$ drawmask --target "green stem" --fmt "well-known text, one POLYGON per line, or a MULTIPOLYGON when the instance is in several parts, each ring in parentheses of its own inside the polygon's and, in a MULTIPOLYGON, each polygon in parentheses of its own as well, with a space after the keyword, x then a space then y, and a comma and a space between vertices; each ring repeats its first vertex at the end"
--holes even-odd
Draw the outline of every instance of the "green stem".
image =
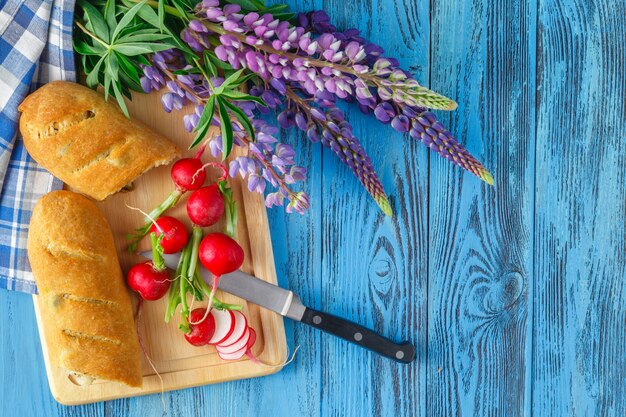
POLYGON ((189 282, 193 281, 195 272, 197 266, 199 247, 201 241, 203 237, 203 233, 202 229, 198 226, 194 225, 193 227, 191 245, 191 256, 189 264, 189 268, 186 275, 189 280, 189 282))
POLYGON ((101 44, 107 49, 110 49, 110 45, 109 45, 105 42, 93 34, 88 30, 77 20, 76 19, 75 23, 83 32, 101 44))
MULTIPOLYGON (((195 281, 202 291, 207 297, 210 296, 211 291, 211 287, 205 282, 200 273, 199 265, 195 272, 195 281)), ((232 304, 221 302, 217 297, 213 297, 213 306, 218 309, 235 310, 241 310, 242 306, 238 304, 232 304)))
POLYGON ((177 204, 179 200, 185 191, 177 189, 170 193, 166 199, 149 213, 143 220, 143 225, 135 230, 135 233, 130 235, 126 238, 130 240, 128 252, 132 253, 136 250, 138 243, 149 231, 154 221, 155 221, 166 211, 177 204))
POLYGON ((160 242, 163 238, 164 234, 161 234, 160 237, 157 237, 156 233, 152 232, 150 235, 152 250, 152 260, 154 268, 158 271, 162 271, 166 269, 165 262, 163 256, 163 248, 160 242))
POLYGON ((228 183, 224 180, 220 181, 218 185, 223 196, 225 203, 226 227, 226 234, 234 239, 236 238, 237 218, 236 202, 233 196, 232 189, 228 187, 228 183))
POLYGON ((181 276, 185 255, 187 248, 184 248, 178 263, 176 271, 174 280, 171 285, 168 296, 168 302, 165 317, 165 321, 167 324, 175 312, 176 308, 180 302, 180 295, 179 288, 181 276))
POLYGON ((187 276, 189 267, 189 263, 191 250, 191 244, 188 244, 183 251, 181 255, 182 265, 180 269, 180 274, 179 289, 181 309, 182 323, 178 326, 182 331, 186 333, 190 330, 188 323, 189 309, 186 297, 187 289, 187 276))

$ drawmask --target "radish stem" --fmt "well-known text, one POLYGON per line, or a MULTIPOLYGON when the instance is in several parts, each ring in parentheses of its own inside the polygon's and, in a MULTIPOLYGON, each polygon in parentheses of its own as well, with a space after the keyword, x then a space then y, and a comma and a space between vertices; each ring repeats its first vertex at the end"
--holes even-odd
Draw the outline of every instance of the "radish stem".
POLYGON ((173 282, 170 288, 170 292, 168 296, 168 304, 166 310, 165 318, 165 322, 169 322, 175 311, 177 306, 180 302, 180 293, 179 288, 180 284, 179 280, 183 279, 182 278, 182 272, 185 258, 188 251, 187 247, 185 247, 182 253, 176 270, 176 274, 173 282))
POLYGON ((193 281, 198 259, 198 252, 200 243, 203 237, 203 231, 199 226, 195 225, 193 227, 191 243, 191 256, 189 266, 186 276, 188 277, 189 283, 193 281))
MULTIPOLYGON (((238 311, 242 310, 242 305, 225 303, 220 301, 217 297, 213 297, 213 303, 214 307, 221 310, 234 310, 238 311)), ((198 284, 202 291, 206 296, 210 296, 211 292, 211 287, 205 282, 200 273, 199 267, 197 266, 195 276, 195 282, 198 284)))
POLYGON ((183 253, 183 264, 181 270, 180 291, 181 314, 183 321, 179 326, 179 327, 183 332, 188 333, 190 330, 187 319, 189 315, 189 310, 187 301, 186 297, 187 287, 187 275, 189 267, 190 259, 190 255, 191 249, 189 243, 183 253))
POLYGON ((162 239, 166 236, 162 233, 158 238, 154 232, 150 234, 150 235, 152 250, 152 260, 155 270, 162 271, 166 269, 165 262, 163 256, 163 248, 160 243, 162 239))
POLYGON ((185 191, 177 189, 170 193, 166 199, 158 206, 149 213, 144 219, 144 223, 141 227, 137 228, 133 234, 129 234, 127 238, 130 242, 128 250, 131 253, 135 251, 138 243, 148 232, 153 222, 161 216, 165 211, 174 206, 175 206, 185 191))
POLYGON ((237 218, 236 202, 233 196, 232 189, 228 185, 227 181, 223 180, 218 182, 218 186, 222 195, 224 199, 225 207, 226 227, 225 231, 227 235, 234 239, 236 238, 237 218))

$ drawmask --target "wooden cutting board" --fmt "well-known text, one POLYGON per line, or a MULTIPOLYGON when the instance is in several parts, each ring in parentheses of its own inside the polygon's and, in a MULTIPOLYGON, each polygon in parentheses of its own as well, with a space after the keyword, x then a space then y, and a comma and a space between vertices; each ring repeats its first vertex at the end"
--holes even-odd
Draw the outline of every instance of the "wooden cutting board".
MULTIPOLYGON (((223 301, 243 304, 243 310, 257 334, 257 339, 252 351, 260 363, 254 363, 246 357, 238 361, 222 361, 213 347, 195 347, 187 343, 178 328, 179 312, 168 324, 163 321, 167 297, 155 302, 145 302, 140 322, 140 335, 149 355, 160 375, 161 380, 144 357, 143 362, 143 388, 138 389, 111 382, 95 381, 91 386, 81 387, 73 384, 62 371, 51 364, 41 320, 37 297, 33 296, 35 309, 50 388, 55 400, 66 405, 74 405, 161 392, 226 381, 267 375, 278 371, 288 355, 283 320, 281 316, 228 294, 218 292, 218 297, 223 301)), ((141 224, 144 215, 127 207, 136 207, 148 212, 165 198, 173 189, 168 166, 155 168, 135 181, 133 191, 115 194, 97 205, 102 209, 112 228, 123 272, 142 259, 127 252, 125 235, 141 224)), ((246 254, 242 270, 273 283, 277 282, 266 211, 262 195, 248 192, 243 181, 239 178, 230 180, 237 203, 238 215, 237 239, 246 254)), ((192 111, 165 113, 161 107, 159 93, 149 95, 135 94, 133 101, 128 103, 131 116, 142 121, 174 142, 189 156, 196 152, 186 150, 193 136, 183 128, 182 115, 192 111)), ((185 210, 186 196, 177 207, 167 213, 186 221, 191 231, 185 210)), ((215 180, 219 174, 208 167, 208 180, 215 180)), ((223 231, 223 223, 205 230, 223 231)), ((208 149, 203 160, 210 160, 208 149)))

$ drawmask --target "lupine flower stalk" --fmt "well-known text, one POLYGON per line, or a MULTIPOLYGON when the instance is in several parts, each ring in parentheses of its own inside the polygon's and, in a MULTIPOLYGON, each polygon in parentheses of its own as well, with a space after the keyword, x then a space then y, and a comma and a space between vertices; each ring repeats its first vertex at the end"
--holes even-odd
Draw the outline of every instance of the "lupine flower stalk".
POLYGON ((455 102, 423 87, 397 64, 395 59, 381 57, 384 51, 379 46, 365 42, 354 29, 338 33, 324 12, 316 12, 298 16, 299 26, 292 26, 267 14, 261 16, 254 12, 242 14, 239 5, 220 6, 218 0, 204 0, 196 12, 198 19, 190 23, 183 36, 196 51, 211 48, 209 37, 218 35, 220 44, 214 48, 216 56, 236 68, 245 68, 257 74, 281 95, 289 84, 309 97, 327 96, 329 92, 334 97, 348 101, 355 101, 364 112, 374 111, 379 120, 389 123, 397 130, 418 139, 445 158, 492 184, 491 174, 439 123, 429 109, 451 110, 457 107, 455 102))
MULTIPOLYGON (((328 147, 348 166, 386 214, 392 214, 389 201, 366 153, 352 132, 352 127, 336 104, 338 100, 354 103, 365 113, 373 113, 377 120, 420 141, 446 159, 474 174, 489 184, 493 184, 492 175, 443 126, 430 110, 453 110, 457 106, 455 102, 422 86, 392 58, 386 57, 381 46, 366 41, 356 29, 338 31, 324 12, 318 11, 298 15, 296 25, 277 19, 269 13, 243 12, 238 4, 220 5, 219 0, 203 0, 196 8, 187 26, 181 33, 181 39, 201 57, 209 53, 235 70, 243 69, 258 76, 249 85, 250 94, 259 98, 259 102, 239 101, 234 103, 250 120, 258 138, 253 142, 239 123, 232 123, 234 145, 248 148, 247 154, 230 161, 230 175, 245 177, 250 191, 265 193, 269 184, 275 190, 268 193, 265 200, 268 207, 287 204, 287 210, 301 212, 309 207, 308 195, 290 189, 295 182, 303 180, 306 172, 304 168, 295 164, 291 147, 276 140, 276 129, 259 118, 259 114, 276 111, 278 124, 283 128, 296 127, 305 132, 307 137, 328 147)), ((190 131, 196 129, 206 104, 215 89, 225 81, 222 77, 196 73, 180 52, 173 50, 153 54, 151 67, 146 65, 141 83, 145 91, 164 88, 169 91, 161 97, 165 111, 180 110, 186 102, 195 104, 194 112, 184 116, 185 127, 190 131)), ((222 149, 222 139, 219 135, 208 141, 214 157, 229 152, 222 149)), ((221 118, 216 113, 211 120, 211 125, 220 126, 221 118)))

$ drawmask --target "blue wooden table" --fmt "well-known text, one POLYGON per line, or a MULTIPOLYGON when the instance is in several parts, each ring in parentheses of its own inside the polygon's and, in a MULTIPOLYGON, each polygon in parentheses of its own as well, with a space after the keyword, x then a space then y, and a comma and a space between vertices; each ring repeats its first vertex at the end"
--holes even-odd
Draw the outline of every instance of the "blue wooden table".
MULTIPOLYGON (((417 343, 417 359, 410 367, 397 364, 308 328, 286 323, 289 346, 302 346, 294 362, 274 376, 166 393, 172 416, 429 416, 626 416, 626 75, 626 6, 622 0, 530 1, 428 0, 293 1, 296 11, 325 7, 340 28, 356 26, 417 74, 420 81, 459 101, 459 110, 439 116, 495 175, 495 186, 490 187, 430 153, 425 147, 350 109, 348 113, 391 198, 395 218, 385 218, 345 167, 339 165, 333 153, 294 134, 287 138, 297 146, 299 161, 310 161, 311 211, 303 217, 270 210, 270 221, 280 283, 296 290, 306 304, 358 321, 397 339, 409 339, 417 343)), ((55 403, 48 388, 30 296, 0 290, 0 416, 161 416, 162 407, 159 395, 68 408, 55 403)))

